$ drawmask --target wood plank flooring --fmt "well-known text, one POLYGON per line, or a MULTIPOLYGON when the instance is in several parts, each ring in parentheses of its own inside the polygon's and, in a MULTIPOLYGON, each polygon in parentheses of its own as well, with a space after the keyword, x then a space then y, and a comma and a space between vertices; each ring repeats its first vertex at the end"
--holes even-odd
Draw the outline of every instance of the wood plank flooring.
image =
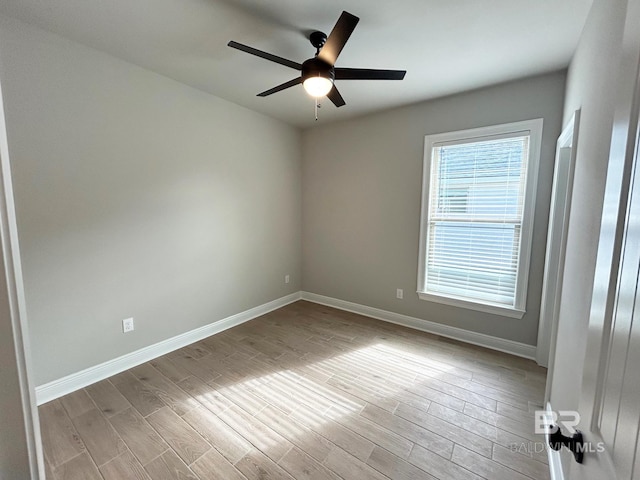
POLYGON ((534 410, 542 408, 546 371, 533 362, 311 303, 301 301, 40 406, 40 414, 47 471, 56 480, 76 479, 311 480, 325 479, 420 480, 541 480, 550 478, 542 437, 534 435, 534 410))

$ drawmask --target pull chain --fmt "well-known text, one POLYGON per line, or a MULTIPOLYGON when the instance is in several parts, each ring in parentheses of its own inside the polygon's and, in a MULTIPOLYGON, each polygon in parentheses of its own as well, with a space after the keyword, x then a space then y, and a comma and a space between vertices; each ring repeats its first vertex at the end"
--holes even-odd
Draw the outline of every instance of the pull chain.
POLYGON ((321 106, 319 102, 317 96, 315 99, 315 121, 318 121, 318 109, 322 107, 321 106))

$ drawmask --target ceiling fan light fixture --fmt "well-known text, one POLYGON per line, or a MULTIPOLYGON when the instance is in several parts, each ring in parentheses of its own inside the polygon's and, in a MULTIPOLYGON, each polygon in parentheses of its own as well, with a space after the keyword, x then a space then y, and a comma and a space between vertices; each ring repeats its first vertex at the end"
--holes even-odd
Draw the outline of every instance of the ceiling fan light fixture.
POLYGON ((305 79, 303 83, 303 87, 308 94, 313 97, 318 98, 326 96, 331 90, 333 87, 333 83, 330 78, 318 75, 319 76, 312 76, 305 79))
MULTIPOLYGON (((343 11, 328 37, 321 31, 310 32, 309 39, 311 43, 316 49, 315 57, 308 59, 301 64, 273 54, 233 41, 228 42, 228 46, 301 72, 301 75, 268 90, 258 93, 258 97, 265 97, 295 86, 301 83, 309 95, 317 99, 325 96, 337 107, 345 106, 345 101, 334 84, 334 79, 343 80, 402 80, 407 71, 352 68, 335 68, 336 61, 359 21, 358 17, 347 12, 343 11)), ((318 103, 316 99, 316 108, 318 103)))

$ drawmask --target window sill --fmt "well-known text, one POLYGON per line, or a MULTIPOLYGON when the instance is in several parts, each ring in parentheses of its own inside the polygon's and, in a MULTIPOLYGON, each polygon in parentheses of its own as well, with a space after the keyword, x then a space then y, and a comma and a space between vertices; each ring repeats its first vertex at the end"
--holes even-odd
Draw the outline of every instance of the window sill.
POLYGON ((493 304, 475 302, 459 298, 425 293, 418 291, 418 297, 422 300, 459 307, 472 310, 513 318, 521 319, 526 312, 525 310, 493 304))

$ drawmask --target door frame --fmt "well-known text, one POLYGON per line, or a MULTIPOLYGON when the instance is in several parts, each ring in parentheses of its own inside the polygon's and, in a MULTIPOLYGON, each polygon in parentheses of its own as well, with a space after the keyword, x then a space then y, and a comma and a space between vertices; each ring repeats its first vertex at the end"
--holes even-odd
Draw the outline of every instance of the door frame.
POLYGON ((558 138, 556 148, 555 162, 546 249, 536 354, 536 362, 540 365, 548 367, 547 386, 544 402, 548 400, 554 361, 558 318, 561 298, 570 210, 577 151, 576 147, 578 138, 580 118, 580 110, 576 110, 558 138), (560 177, 561 167, 561 162, 568 162, 566 178, 560 177), (565 160, 562 155, 562 150, 570 148, 569 158, 565 160))
POLYGON ((14 200, 2 90, 0 84, 0 237, 2 272, 6 280, 5 289, 2 293, 8 300, 8 308, 0 313, 8 318, 7 328, 12 336, 15 353, 15 365, 9 365, 9 369, 15 369, 18 378, 20 403, 16 408, 21 408, 23 416, 28 464, 20 468, 27 468, 31 479, 38 480, 46 478, 38 412, 35 396, 35 387, 32 382, 29 341, 25 299, 14 200))

